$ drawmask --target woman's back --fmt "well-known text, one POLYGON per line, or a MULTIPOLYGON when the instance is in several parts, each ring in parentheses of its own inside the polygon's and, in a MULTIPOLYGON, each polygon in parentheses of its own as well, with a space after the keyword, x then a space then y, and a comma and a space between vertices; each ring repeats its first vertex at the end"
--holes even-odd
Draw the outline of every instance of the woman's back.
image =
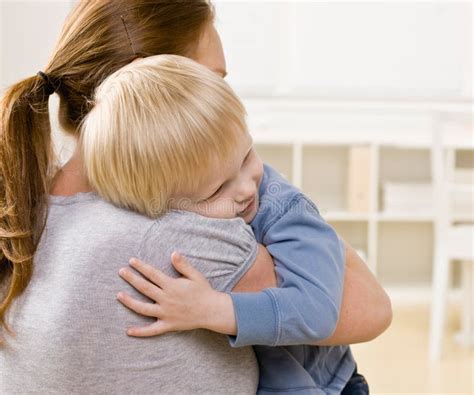
POLYGON ((156 221, 106 203, 93 192, 66 197, 51 197, 47 224, 35 257, 35 268, 31 282, 25 291, 13 304, 9 315, 16 338, 7 337, 7 344, 0 352, 0 393, 34 392, 109 393, 125 393, 228 392, 230 388, 242 393, 255 393, 258 379, 258 367, 251 348, 233 349, 229 347, 226 337, 203 330, 175 333, 152 338, 136 338, 125 336, 127 326, 148 324, 152 321, 137 315, 127 309, 116 300, 116 294, 123 289, 138 299, 143 298, 118 276, 118 271, 132 255, 158 265, 165 273, 174 274, 170 262, 170 253, 175 249, 189 256, 200 257, 190 259, 198 269, 204 273, 216 289, 230 290, 254 261, 256 248, 251 232, 240 219, 226 221, 204 218, 191 213, 172 211, 156 221), (222 262, 216 263, 216 256, 221 257, 222 262))

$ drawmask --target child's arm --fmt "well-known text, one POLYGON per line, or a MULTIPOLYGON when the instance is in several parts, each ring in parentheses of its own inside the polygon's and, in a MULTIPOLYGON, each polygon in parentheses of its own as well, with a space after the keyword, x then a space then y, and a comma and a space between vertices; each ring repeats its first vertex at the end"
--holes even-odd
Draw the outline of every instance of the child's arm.
MULTIPOLYGON (((199 272, 183 259, 175 255, 172 260, 179 272, 184 272, 182 277, 177 279, 168 276, 152 266, 140 261, 133 265, 145 278, 136 275, 129 271, 123 276, 130 284, 157 303, 143 303, 123 293, 119 300, 136 313, 160 319, 149 326, 133 328, 128 334, 134 336, 155 336, 170 331, 202 328, 233 336, 237 332, 233 304, 228 294, 212 290, 207 280, 203 279, 199 272), (163 304, 158 294, 169 296, 163 304), (166 284, 159 292, 156 286, 166 284)), ((372 340, 384 332, 391 322, 392 314, 390 301, 383 289, 362 260, 349 245, 345 244, 346 252, 346 270, 340 318, 332 336, 314 345, 330 345, 353 344, 372 340)), ((255 262, 232 291, 257 292, 276 284, 273 262, 264 247, 260 246, 255 262)))
MULTIPOLYGON (((139 272, 142 276, 127 268, 122 268, 119 272, 120 276, 136 289, 155 303, 150 303, 136 299, 124 292, 120 292, 117 297, 124 305, 139 314, 158 319, 153 324, 143 327, 136 327, 128 328, 127 334, 131 336, 145 337, 159 335, 170 331, 187 330, 201 328, 224 334, 235 335, 237 330, 233 305, 229 294, 214 290, 206 278, 183 257, 179 254, 173 253, 171 257, 171 264, 182 277, 174 278, 164 273, 153 266, 137 259, 130 259, 130 265, 139 272)), ((276 278, 272 258, 264 247, 259 244, 254 262, 233 289, 238 290, 264 288, 276 286, 276 278)))
POLYGON ((176 271, 182 275, 178 278, 169 276, 151 265, 136 259, 130 259, 130 265, 144 276, 148 280, 123 267, 119 272, 120 276, 144 295, 151 299, 154 303, 140 301, 123 292, 117 294, 118 300, 127 307, 141 315, 157 318, 155 322, 147 326, 126 328, 128 336, 145 337, 159 335, 168 332, 202 328, 224 334, 232 335, 237 332, 233 309, 232 301, 228 294, 214 290, 204 276, 179 254, 175 252, 171 257, 172 264, 176 271))
MULTIPOLYGON (((343 296, 338 323, 335 330, 331 336, 321 341, 316 341, 313 345, 324 345, 328 346, 359 343, 371 341, 383 333, 389 326, 392 320, 392 311, 390 299, 368 267, 351 246, 344 242, 345 250, 345 272, 343 288, 343 296)), ((241 280, 233 290, 233 292, 258 292, 275 285, 267 285, 275 282, 275 276, 273 264, 266 261, 272 259, 268 253, 258 255, 252 269, 241 280)), ((185 299, 185 294, 180 296, 185 299)))
POLYGON ((344 245, 335 232, 321 217, 314 204, 301 193, 290 188, 281 190, 279 195, 285 204, 279 207, 277 199, 269 196, 264 205, 263 201, 255 231, 258 240, 264 244, 274 259, 280 288, 272 288, 256 293, 231 293, 237 320, 237 336, 230 340, 234 346, 240 346, 260 344, 271 346, 297 344, 313 344, 331 336, 337 325, 342 297, 344 277, 344 245))

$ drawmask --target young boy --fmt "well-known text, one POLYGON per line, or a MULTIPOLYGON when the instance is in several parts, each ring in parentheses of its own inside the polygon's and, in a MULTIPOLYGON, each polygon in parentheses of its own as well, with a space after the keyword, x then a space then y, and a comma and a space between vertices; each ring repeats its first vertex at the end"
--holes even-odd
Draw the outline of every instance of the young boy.
MULTIPOLYGON (((263 164, 254 149, 245 124, 245 110, 239 100, 223 80, 204 67, 186 58, 169 55, 160 55, 133 62, 109 77, 96 92, 96 105, 84 121, 81 137, 88 176, 92 185, 105 199, 155 218, 170 209, 192 211, 205 216, 225 219, 239 217, 251 226, 257 241, 265 246, 274 259, 279 288, 269 288, 257 293, 231 293, 237 335, 229 338, 233 347, 253 345, 260 365, 259 393, 337 394, 348 390, 348 382, 359 378, 349 346, 319 347, 309 345, 329 337, 336 327, 342 298, 344 271, 344 247, 334 230, 322 219, 315 205, 302 193, 269 167, 263 164), (109 169, 107 163, 116 164, 109 169)), ((130 297, 118 295, 121 302, 138 312, 130 297)), ((190 329, 198 327, 191 314, 187 318, 190 329)), ((368 393, 368 387, 363 380, 360 393, 368 393)), ((130 330, 129 334, 138 336, 138 331, 130 330)))

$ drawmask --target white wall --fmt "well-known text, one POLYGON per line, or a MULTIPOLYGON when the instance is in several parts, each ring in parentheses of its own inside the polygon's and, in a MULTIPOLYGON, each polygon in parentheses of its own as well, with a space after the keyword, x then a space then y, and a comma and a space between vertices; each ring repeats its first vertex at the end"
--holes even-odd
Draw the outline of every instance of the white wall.
MULTIPOLYGON (((218 29, 221 33, 228 62, 229 74, 228 80, 245 96, 279 95, 325 99, 414 99, 465 100, 472 97, 472 3, 468 1, 437 2, 433 1, 328 2, 270 1, 227 1, 217 0, 216 4, 218 29)), ((0 0, 0 32, 1 38, 0 89, 22 78, 32 75, 45 66, 59 34, 62 24, 74 1, 70 0, 40 1, 0 0)))
POLYGON ((0 0, 0 35, 1 43, 0 72, 0 90, 19 80, 33 75, 44 68, 53 49, 59 34, 65 18, 70 10, 72 2, 69 0, 39 1, 0 0))
POLYGON ((472 3, 467 1, 437 2, 433 1, 363 2, 253 2, 217 1, 218 28, 221 33, 228 60, 229 80, 238 87, 239 92, 251 96, 266 94, 276 94, 319 98, 420 99, 455 100, 472 98, 472 3))
MULTIPOLYGON (((52 52, 58 38, 65 19, 72 7, 74 0, 39 0, 35 1, 11 0, 0 0, 0 92, 10 85, 20 80, 31 76, 44 69, 52 52)), ((70 156, 74 150, 73 140, 63 135, 60 131, 57 115, 59 101, 57 95, 52 95, 50 103, 50 119, 57 153, 60 161, 65 162, 70 156)))

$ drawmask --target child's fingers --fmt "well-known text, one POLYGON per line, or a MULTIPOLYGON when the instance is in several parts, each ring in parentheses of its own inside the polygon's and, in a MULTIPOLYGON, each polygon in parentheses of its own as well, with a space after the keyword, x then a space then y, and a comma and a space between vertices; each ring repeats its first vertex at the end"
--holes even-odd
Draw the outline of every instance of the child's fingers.
POLYGON ((135 312, 142 315, 157 318, 160 316, 159 311, 160 313, 160 308, 158 304, 142 302, 135 299, 125 293, 121 292, 117 295, 117 299, 125 306, 135 312))
POLYGON ((160 335, 169 332, 173 330, 171 326, 162 321, 158 321, 148 326, 140 327, 132 327, 127 329, 127 335, 135 337, 147 337, 160 335))
POLYGON ((138 275, 133 273, 132 271, 126 268, 121 268, 119 271, 119 275, 126 281, 140 292, 151 299, 158 302, 158 300, 163 291, 158 287, 152 283, 138 275))
POLYGON ((132 258, 129 262, 131 266, 155 284, 161 288, 163 288, 171 278, 161 271, 155 267, 144 262, 136 258, 132 258))
POLYGON ((205 279, 203 275, 188 262, 187 259, 175 251, 171 256, 171 260, 174 267, 177 271, 185 277, 191 280, 201 280, 205 279))

